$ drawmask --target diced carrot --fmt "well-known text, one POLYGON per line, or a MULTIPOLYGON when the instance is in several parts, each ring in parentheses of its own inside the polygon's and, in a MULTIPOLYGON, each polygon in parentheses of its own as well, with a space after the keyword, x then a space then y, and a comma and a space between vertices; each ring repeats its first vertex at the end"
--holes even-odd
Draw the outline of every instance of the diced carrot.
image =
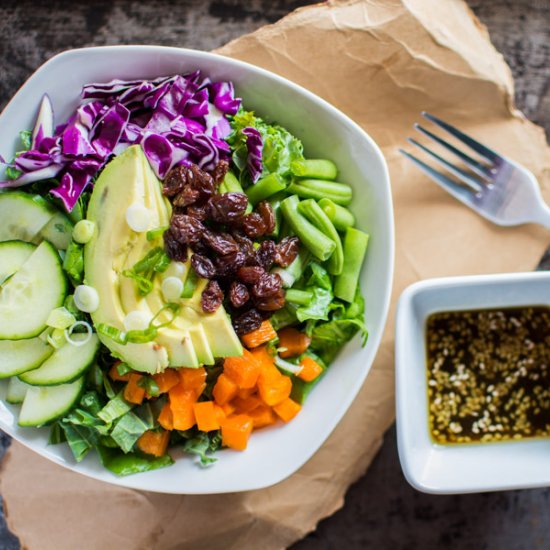
POLYGON ((257 381, 260 371, 260 366, 257 362, 254 357, 249 351, 245 349, 241 357, 229 357, 224 360, 224 373, 237 384, 238 388, 245 389, 254 387, 257 381))
POLYGON ((172 412, 174 429, 183 431, 189 429, 194 426, 196 422, 194 412, 193 406, 196 401, 196 395, 194 390, 185 389, 182 383, 180 383, 172 388, 169 392, 170 406, 172 412))
POLYGON ((267 406, 262 404, 248 413, 252 420, 254 429, 258 429, 276 423, 277 418, 272 409, 267 406))
POLYGON ((135 404, 141 404, 144 398, 145 394, 145 389, 139 386, 138 383, 144 376, 134 373, 130 373, 129 379, 124 390, 124 399, 129 402, 135 404))
POLYGON ((214 413, 217 421, 220 426, 221 426, 224 421, 225 420, 227 415, 226 414, 223 407, 219 406, 218 404, 214 403, 213 408, 214 406, 214 413))
POLYGON ((252 395, 244 399, 237 396, 232 402, 235 406, 235 410, 239 413, 248 413, 258 407, 262 405, 262 401, 257 397, 252 395))
POLYGON ((169 403, 167 402, 163 407, 157 419, 159 423, 164 429, 169 430, 174 430, 173 420, 173 416, 171 408, 169 403))
POLYGON ((271 340, 277 337, 277 334, 273 328, 269 320, 264 320, 258 328, 240 337, 244 345, 249 349, 254 348, 266 343, 271 340))
POLYGON ((215 400, 218 404, 223 406, 236 396, 238 389, 236 383, 223 373, 218 377, 218 378, 212 392, 213 396, 215 400))
POLYGON ((278 347, 285 348, 284 351, 280 351, 279 355, 283 358, 295 357, 305 352, 311 343, 311 338, 294 328, 290 327, 286 327, 279 331, 278 335, 279 337, 279 343, 278 347))
POLYGON ((278 416, 285 422, 288 422, 294 418, 298 413, 301 409, 301 405, 289 398, 287 398, 278 404, 273 406, 273 409, 278 416))
POLYGON ((253 388, 239 389, 237 393, 237 397, 244 399, 248 398, 256 392, 256 387, 251 387, 253 388))
POLYGON ((159 388, 160 393, 165 393, 180 382, 180 378, 176 370, 170 368, 161 373, 155 374, 152 377, 156 383, 159 388))
POLYGON ((267 346, 261 346, 250 351, 251 355, 255 358, 262 368, 267 365, 274 365, 274 358, 268 351, 267 346))
POLYGON ((302 369, 298 375, 298 377, 307 382, 310 382, 314 380, 323 372, 323 368, 315 361, 311 358, 306 356, 302 359, 301 363, 302 369))
POLYGON ((227 417, 234 413, 235 411, 235 405, 230 402, 228 402, 220 406, 220 407, 223 411, 226 417, 227 417))
POLYGON ((213 401, 196 402, 193 406, 196 422, 199 430, 206 432, 219 429, 220 425, 217 419, 213 401))
POLYGON ((273 406, 281 402, 289 397, 292 387, 291 379, 287 376, 281 375, 276 378, 264 377, 263 372, 258 381, 258 388, 260 396, 266 405, 273 406))
POLYGON ((253 428, 253 420, 247 415, 242 414, 232 416, 226 419, 223 424, 221 429, 222 435, 222 444, 233 449, 242 451, 246 449, 248 440, 253 428))
POLYGON ((129 380, 130 376, 130 372, 127 373, 123 375, 120 375, 117 368, 122 362, 118 361, 110 368, 109 373, 109 377, 114 381, 122 381, 126 382, 129 380))
POLYGON ((137 444, 138 448, 143 452, 155 456, 160 457, 164 455, 166 451, 170 437, 170 432, 165 430, 157 431, 148 430, 138 439, 137 444))
POLYGON ((197 368, 179 368, 178 372, 181 382, 185 389, 194 391, 197 398, 202 394, 206 386, 206 378, 207 374, 205 369, 202 367, 197 368))

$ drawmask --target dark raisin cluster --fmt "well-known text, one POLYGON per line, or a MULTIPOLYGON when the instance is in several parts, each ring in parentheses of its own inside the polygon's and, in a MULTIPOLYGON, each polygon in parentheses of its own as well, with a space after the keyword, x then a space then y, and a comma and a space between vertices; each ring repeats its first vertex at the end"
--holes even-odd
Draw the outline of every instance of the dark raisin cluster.
POLYGON ((220 161, 210 175, 195 165, 174 167, 164 181, 163 193, 172 202, 173 210, 169 228, 164 235, 165 249, 170 258, 176 261, 185 261, 191 251, 191 263, 196 274, 210 280, 201 297, 202 310, 209 313, 215 312, 226 298, 236 332, 240 334, 245 334, 259 327, 263 319, 284 306, 285 296, 280 276, 268 272, 274 264, 285 268, 293 262, 299 252, 299 241, 297 237, 286 237, 278 243, 268 237, 274 230, 276 221, 270 202, 263 201, 258 204, 253 212, 247 213, 248 199, 244 193, 217 193, 218 188, 229 168, 227 161, 220 161))

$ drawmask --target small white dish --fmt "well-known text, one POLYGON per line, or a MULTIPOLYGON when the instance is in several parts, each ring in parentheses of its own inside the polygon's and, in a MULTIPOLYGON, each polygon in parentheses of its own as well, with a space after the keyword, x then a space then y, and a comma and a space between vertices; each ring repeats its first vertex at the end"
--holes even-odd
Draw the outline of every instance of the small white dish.
POLYGON ((32 127, 37 108, 44 93, 49 95, 53 103, 57 123, 65 121, 76 107, 82 86, 88 83, 124 79, 150 78, 200 70, 214 80, 231 80, 247 108, 272 121, 276 121, 301 139, 310 158, 330 157, 339 167, 342 180, 351 184, 355 192, 352 208, 358 220, 358 227, 372 236, 360 280, 367 307, 366 322, 370 338, 363 349, 358 336, 348 344, 332 365, 322 381, 311 394, 299 415, 288 425, 277 425, 254 433, 245 452, 223 450, 218 455, 219 461, 211 468, 201 469, 188 457, 177 456, 175 465, 167 468, 120 478, 104 469, 92 453, 77 465, 66 445, 47 445, 49 429, 22 428, 17 426, 17 407, 4 402, 6 382, 0 382, 0 428, 34 451, 67 468, 100 480, 135 489, 178 494, 207 494, 243 491, 262 488, 278 483, 296 471, 315 453, 339 422, 353 401, 370 369, 380 343, 386 320, 392 286, 394 247, 393 211, 387 164, 378 146, 358 125, 330 104, 303 88, 273 73, 240 61, 209 53, 183 49, 154 46, 113 46, 68 51, 55 56, 37 70, 21 88, 0 115, 0 155, 10 159, 17 147, 19 130, 32 127))
POLYGON ((504 442, 444 445, 437 444, 431 439, 428 418, 427 368, 425 342, 426 317, 435 312, 550 304, 550 272, 532 272, 525 273, 433 279, 413 284, 403 292, 398 305, 396 327, 396 392, 398 449, 401 465, 407 481, 415 488, 423 492, 437 494, 469 493, 550 486, 550 439, 528 439, 504 442))

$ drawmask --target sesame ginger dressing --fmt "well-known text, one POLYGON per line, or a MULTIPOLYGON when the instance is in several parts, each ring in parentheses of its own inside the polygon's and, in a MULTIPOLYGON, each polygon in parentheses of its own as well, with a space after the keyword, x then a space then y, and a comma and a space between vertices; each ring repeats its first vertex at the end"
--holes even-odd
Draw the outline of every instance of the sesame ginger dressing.
POLYGON ((428 376, 428 395, 430 432, 434 441, 441 444, 497 441, 550 436, 550 308, 543 306, 434 313, 428 318, 426 326, 426 341, 428 376))

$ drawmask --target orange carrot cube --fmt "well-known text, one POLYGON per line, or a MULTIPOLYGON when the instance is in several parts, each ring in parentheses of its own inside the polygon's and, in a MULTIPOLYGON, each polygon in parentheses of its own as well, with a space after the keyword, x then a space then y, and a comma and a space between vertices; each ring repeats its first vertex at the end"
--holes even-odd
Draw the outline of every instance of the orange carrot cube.
POLYGON ((315 361, 311 358, 306 356, 302 359, 301 363, 302 369, 297 376, 306 382, 310 382, 314 380, 323 372, 323 368, 315 361))
POLYGON ((219 429, 220 425, 217 419, 213 401, 196 402, 193 406, 194 413, 197 425, 200 431, 206 432, 219 429))
POLYGON ((279 347, 285 349, 279 352, 280 357, 285 358, 295 357, 305 352, 311 343, 311 338, 294 328, 290 327, 286 327, 279 331, 279 347))
POLYGON ((117 367, 123 362, 119 361, 118 361, 110 368, 109 373, 109 377, 114 381, 121 381, 128 382, 130 377, 130 372, 127 373, 123 375, 120 375, 117 367))
POLYGON ((192 390, 195 392, 197 399, 202 393, 206 386, 206 378, 207 374, 205 369, 202 367, 197 368, 179 368, 178 373, 183 387, 187 390, 192 390))
POLYGON ((259 328, 248 333, 240 337, 244 345, 249 349, 257 347, 268 342, 273 339, 277 337, 277 334, 273 328, 269 320, 264 320, 261 324, 259 328))
POLYGON ((239 389, 237 393, 237 397, 244 399, 248 398, 256 392, 256 388, 254 386, 253 388, 239 389))
POLYGON ((144 376, 134 373, 130 373, 128 381, 124 390, 124 399, 129 402, 135 404, 141 404, 144 398, 145 394, 145 389, 139 386, 138 383, 144 376))
POLYGON ((223 445, 236 450, 246 450, 248 440, 253 428, 253 420, 247 415, 242 414, 232 416, 226 419, 223 424, 221 429, 222 435, 222 443, 223 445))
POLYGON ((249 351, 245 349, 242 357, 229 357, 224 360, 224 373, 237 384, 238 388, 245 389, 254 387, 260 373, 260 366, 257 362, 254 357, 249 351))
POLYGON ((152 377, 155 382, 159 388, 160 393, 164 393, 168 392, 171 388, 175 386, 180 382, 180 378, 177 373, 175 369, 170 368, 161 373, 155 374, 152 377))
POLYGON ((223 407, 219 406, 218 404, 214 403, 213 408, 214 406, 214 412, 216 420, 220 426, 222 425, 225 420, 227 415, 226 414, 223 407))
POLYGON ((244 399, 237 396, 232 402, 235 406, 237 413, 248 413, 258 407, 262 405, 262 401, 257 397, 252 395, 244 399))
POLYGON ((298 413, 301 409, 301 405, 289 398, 287 398, 273 407, 273 409, 278 416, 285 422, 288 422, 294 418, 298 413))
POLYGON ((236 408, 235 405, 230 402, 228 402, 220 406, 220 407, 223 411, 226 417, 227 417, 234 413, 236 408))
POLYGON ((236 396, 238 389, 237 384, 231 379, 223 373, 218 377, 212 393, 214 398, 216 402, 220 405, 224 405, 236 396))
POLYGON ((163 407, 157 419, 160 425, 166 430, 173 430, 174 428, 173 421, 173 417, 170 405, 168 401, 163 407))
POLYGON ((287 376, 281 375, 272 378, 268 376, 265 378, 262 372, 262 375, 258 381, 258 388, 260 396, 266 405, 271 406, 277 405, 290 396, 292 385, 291 379, 287 376))
POLYGON ((182 383, 181 383, 169 390, 170 406, 173 417, 173 423, 174 429, 183 431, 189 429, 195 425, 196 421, 193 407, 196 400, 196 395, 194 390, 185 389, 182 383))
POLYGON ((159 457, 163 456, 166 452, 170 437, 170 431, 154 431, 148 430, 137 440, 137 446, 142 452, 159 457))
POLYGON ((252 420, 254 429, 258 429, 276 423, 277 418, 272 409, 263 404, 248 413, 252 420))

